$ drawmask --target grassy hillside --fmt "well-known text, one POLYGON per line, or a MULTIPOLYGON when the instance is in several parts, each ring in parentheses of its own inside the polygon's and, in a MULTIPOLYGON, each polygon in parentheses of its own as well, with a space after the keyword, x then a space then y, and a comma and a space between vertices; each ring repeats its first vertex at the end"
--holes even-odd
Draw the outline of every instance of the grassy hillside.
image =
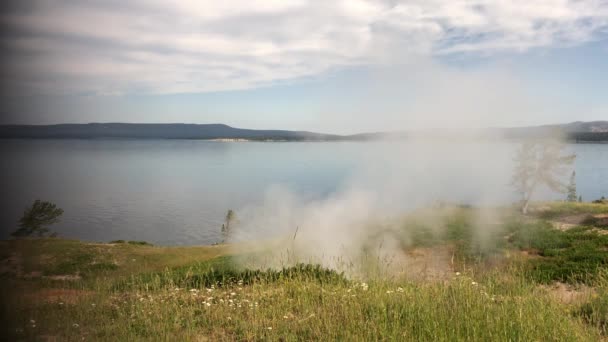
POLYGON ((161 247, 135 243, 94 244, 60 239, 2 241, 1 256, 2 336, 10 340, 55 341, 108 340, 214 341, 221 340, 396 340, 429 341, 463 340, 510 341, 595 341, 608 338, 608 204, 537 204, 530 217, 521 217, 506 209, 504 219, 482 240, 474 234, 473 209, 462 208, 443 213, 446 224, 440 229, 405 217, 395 236, 407 236, 401 246, 411 262, 408 276, 382 273, 373 267, 355 277, 314 265, 293 263, 277 269, 250 269, 241 261, 265 253, 264 243, 243 246, 161 247), (440 271, 425 269, 439 266, 429 262, 423 270, 418 262, 444 254, 448 256, 440 271), (411 277, 412 273, 433 273, 433 277, 411 277), (228 251, 240 250, 239 256, 228 251))

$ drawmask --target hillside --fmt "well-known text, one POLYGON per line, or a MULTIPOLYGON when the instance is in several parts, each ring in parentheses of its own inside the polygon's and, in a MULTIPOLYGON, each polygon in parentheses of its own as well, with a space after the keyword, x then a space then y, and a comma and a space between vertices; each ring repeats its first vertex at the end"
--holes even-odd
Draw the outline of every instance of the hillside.
POLYGON ((410 137, 434 139, 489 138, 503 137, 509 139, 519 139, 542 138, 550 136, 563 136, 570 140, 578 142, 608 142, 608 121, 595 121, 593 122, 575 122, 566 124, 505 128, 490 128, 481 132, 457 131, 445 132, 438 130, 382 132, 367 132, 350 135, 327 134, 304 131, 276 130, 260 130, 236 128, 223 124, 153 124, 115 123, 66 124, 50 125, 0 125, 0 139, 109 139, 113 138, 126 139, 199 139, 203 140, 236 139, 262 141, 362 141, 385 140, 402 140, 410 137))
POLYGON ((0 126, 0 138, 64 139, 88 139, 111 138, 148 139, 236 139, 259 140, 282 140, 305 141, 312 140, 316 141, 335 140, 339 136, 302 131, 241 129, 222 124, 142 124, 120 123, 91 123, 85 124, 32 125, 6 125, 0 126))
POLYGON ((577 141, 608 141, 608 121, 595 121, 591 122, 574 122, 566 124, 534 126, 527 127, 501 128, 493 129, 494 132, 507 138, 520 139, 553 136, 563 136, 570 140, 577 141))

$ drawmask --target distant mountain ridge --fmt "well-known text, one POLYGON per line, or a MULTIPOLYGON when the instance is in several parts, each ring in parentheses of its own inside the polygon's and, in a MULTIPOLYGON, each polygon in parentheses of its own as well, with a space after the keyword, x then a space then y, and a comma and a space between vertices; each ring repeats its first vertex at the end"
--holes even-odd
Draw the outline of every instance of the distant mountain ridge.
POLYGON ((470 136, 475 137, 491 138, 502 137, 510 139, 540 138, 550 136, 559 135, 575 141, 608 141, 608 121, 593 121, 539 126, 504 128, 489 128, 470 135, 466 131, 443 134, 440 130, 364 133, 349 135, 328 134, 305 131, 275 130, 261 130, 236 128, 223 124, 188 124, 178 123, 174 124, 104 123, 72 124, 42 125, 0 125, 0 139, 109 139, 113 138, 128 139, 181 139, 224 140, 283 141, 358 141, 381 140, 401 140, 410 137, 435 139, 444 136, 451 138, 466 137, 470 136))
POLYGON ((0 125, 0 138, 62 139, 128 138, 133 139, 203 139, 207 140, 220 139, 274 140, 315 141, 334 140, 340 137, 336 135, 325 134, 303 131, 273 130, 258 130, 234 128, 224 124, 144 124, 122 123, 91 123, 87 124, 30 125, 0 125))
POLYGON ((536 138, 540 138, 552 136, 559 136, 572 141, 581 142, 594 142, 599 141, 603 142, 608 141, 608 121, 598 121, 584 122, 578 121, 565 124, 558 124, 535 126, 525 127, 503 128, 493 129, 505 138, 517 139, 536 138))

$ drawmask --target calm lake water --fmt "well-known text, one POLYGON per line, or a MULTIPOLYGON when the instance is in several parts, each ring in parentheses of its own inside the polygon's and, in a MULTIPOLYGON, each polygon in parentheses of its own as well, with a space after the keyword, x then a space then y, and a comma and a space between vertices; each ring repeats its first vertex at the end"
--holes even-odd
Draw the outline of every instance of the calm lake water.
MULTIPOLYGON (((1 174, 1 238, 8 237, 26 206, 36 199, 51 200, 66 211, 60 222, 52 227, 60 236, 94 241, 127 240, 144 240, 162 245, 214 243, 220 239, 220 227, 226 210, 246 207, 262 203, 273 186, 280 186, 304 201, 321 201, 354 188, 377 192, 378 197, 386 200, 386 205, 406 209, 438 200, 446 200, 464 203, 509 203, 515 199, 509 181, 515 144, 505 143, 362 143, 358 142, 274 143, 235 143, 177 140, 0 140, 1 174)), ((567 145, 567 149, 578 154, 575 166, 578 193, 587 201, 608 195, 608 144, 567 145)), ((538 199, 559 199, 565 196, 539 190, 538 199)))

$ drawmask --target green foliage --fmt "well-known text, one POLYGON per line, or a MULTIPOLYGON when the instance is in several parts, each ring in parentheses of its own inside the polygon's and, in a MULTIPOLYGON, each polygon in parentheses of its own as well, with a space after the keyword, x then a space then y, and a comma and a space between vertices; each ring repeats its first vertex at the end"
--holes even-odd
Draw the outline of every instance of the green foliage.
POLYGON ((592 203, 601 204, 608 204, 608 200, 603 196, 601 198, 593 201, 592 203))
POLYGON ((595 279, 602 268, 608 267, 608 236, 599 234, 584 226, 566 231, 561 231, 554 229, 547 223, 534 223, 530 224, 520 224, 514 227, 509 240, 514 246, 521 249, 534 251, 543 258, 530 259, 529 266, 529 275, 534 279, 542 283, 549 283, 553 281, 559 281, 571 283, 588 283, 595 279))
POLYGON ((63 214, 63 210, 59 208, 54 204, 46 201, 36 200, 30 207, 26 208, 22 217, 19 221, 19 229, 18 229, 10 235, 17 237, 26 237, 34 235, 41 237, 49 232, 47 226, 59 222, 59 217, 63 214))

